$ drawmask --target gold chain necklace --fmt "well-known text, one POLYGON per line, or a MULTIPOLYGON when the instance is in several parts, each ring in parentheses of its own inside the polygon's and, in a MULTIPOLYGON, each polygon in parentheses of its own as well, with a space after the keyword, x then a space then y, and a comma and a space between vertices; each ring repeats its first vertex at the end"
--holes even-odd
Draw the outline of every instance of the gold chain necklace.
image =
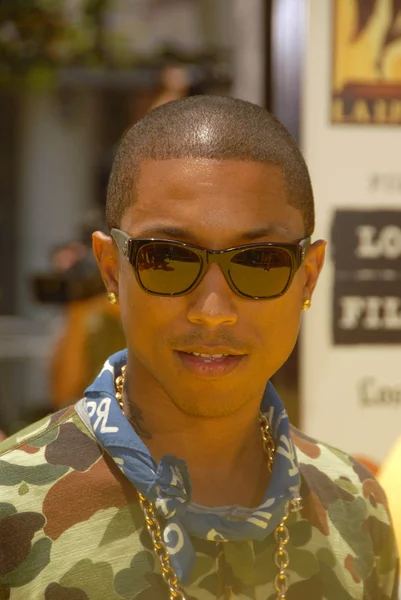
MULTIPOLYGON (((162 575, 169 588, 170 600, 187 600, 187 595, 180 585, 176 574, 171 564, 168 551, 163 540, 161 528, 152 503, 137 491, 141 508, 143 512, 147 529, 153 542, 154 551, 161 563, 162 575)), ((285 600, 289 585, 289 576, 287 572, 290 560, 286 546, 289 542, 290 536, 286 523, 290 513, 290 508, 295 511, 300 509, 300 497, 287 503, 285 515, 276 529, 274 534, 277 545, 275 556, 275 563, 278 569, 274 582, 277 600, 285 600)), ((261 428, 263 448, 266 453, 269 471, 271 472, 274 463, 275 449, 275 443, 272 437, 268 419, 261 412, 259 418, 261 428)), ((116 397, 123 412, 123 390, 126 371, 126 366, 123 366, 119 377, 115 379, 116 397)))

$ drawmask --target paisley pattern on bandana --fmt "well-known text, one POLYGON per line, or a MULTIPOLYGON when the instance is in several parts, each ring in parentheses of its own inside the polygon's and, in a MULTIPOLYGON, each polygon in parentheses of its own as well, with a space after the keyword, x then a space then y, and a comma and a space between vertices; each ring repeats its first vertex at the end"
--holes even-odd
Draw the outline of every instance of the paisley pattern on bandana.
POLYGON ((196 556, 190 537, 207 540, 224 541, 261 541, 271 534, 284 515, 287 503, 299 495, 300 475, 295 449, 291 438, 288 417, 280 400, 272 385, 268 382, 262 402, 261 410, 269 420, 276 445, 276 455, 269 485, 262 504, 242 520, 232 520, 210 511, 199 513, 191 510, 191 481, 185 461, 170 455, 164 455, 157 465, 147 448, 133 429, 121 410, 115 395, 115 382, 128 358, 125 350, 110 357, 96 380, 86 391, 85 397, 77 408, 79 412, 86 410, 94 433, 100 444, 114 460, 129 481, 148 499, 153 502, 158 513, 166 520, 163 535, 172 565, 182 583, 189 582, 196 556))

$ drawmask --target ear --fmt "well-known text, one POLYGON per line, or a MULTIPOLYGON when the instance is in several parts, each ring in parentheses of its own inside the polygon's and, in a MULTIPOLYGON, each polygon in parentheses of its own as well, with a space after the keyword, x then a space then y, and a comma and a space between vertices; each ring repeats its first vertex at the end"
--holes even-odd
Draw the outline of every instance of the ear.
POLYGON ((304 300, 311 300, 315 288, 324 263, 325 256, 326 242, 323 240, 318 240, 309 247, 304 263, 305 273, 304 300))
POLYGON ((100 272, 108 292, 114 292, 118 297, 118 251, 111 237, 99 231, 93 233, 92 238, 92 244, 93 252, 97 262, 100 272))

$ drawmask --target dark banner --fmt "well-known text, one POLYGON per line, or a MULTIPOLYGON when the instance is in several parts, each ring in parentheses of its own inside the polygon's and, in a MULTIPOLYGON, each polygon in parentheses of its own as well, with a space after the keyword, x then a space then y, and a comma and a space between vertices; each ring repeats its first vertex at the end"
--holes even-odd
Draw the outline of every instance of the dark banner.
POLYGON ((387 210, 358 211, 354 210, 338 210, 335 214, 332 230, 332 257, 334 264, 333 320, 332 327, 334 344, 352 345, 357 344, 401 344, 401 211, 387 210))

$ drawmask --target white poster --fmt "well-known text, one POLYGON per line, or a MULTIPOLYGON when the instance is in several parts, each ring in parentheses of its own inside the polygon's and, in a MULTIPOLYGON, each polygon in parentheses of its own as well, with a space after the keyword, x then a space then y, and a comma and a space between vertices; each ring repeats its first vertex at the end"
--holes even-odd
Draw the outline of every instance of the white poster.
POLYGON ((309 25, 304 83, 302 126, 302 147, 310 170, 315 193, 317 221, 316 238, 325 238, 328 243, 326 264, 309 312, 305 315, 301 349, 302 399, 301 426, 306 433, 340 448, 359 458, 365 458, 378 467, 395 440, 401 433, 401 2, 390 0, 309 0, 309 25))

